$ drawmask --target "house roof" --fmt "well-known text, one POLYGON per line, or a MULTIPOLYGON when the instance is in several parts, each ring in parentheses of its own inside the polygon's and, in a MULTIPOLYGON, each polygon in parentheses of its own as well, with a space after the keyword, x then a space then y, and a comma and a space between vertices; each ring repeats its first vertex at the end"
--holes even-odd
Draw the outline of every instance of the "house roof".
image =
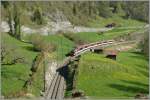
POLYGON ((118 51, 116 50, 106 50, 105 53, 107 55, 117 55, 118 53, 118 51))

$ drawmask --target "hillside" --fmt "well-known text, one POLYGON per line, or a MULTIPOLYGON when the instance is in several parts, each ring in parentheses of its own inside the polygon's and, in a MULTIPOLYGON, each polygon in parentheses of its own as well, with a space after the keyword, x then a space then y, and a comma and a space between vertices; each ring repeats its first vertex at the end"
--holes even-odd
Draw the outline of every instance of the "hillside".
POLYGON ((78 67, 79 67, 78 71, 77 80, 77 89, 79 89, 83 90, 86 95, 90 97, 88 98, 98 98, 96 97, 103 98, 125 98, 130 97, 132 98, 137 94, 142 92, 148 94, 148 65, 147 61, 148 59, 142 55, 137 53, 127 52, 123 52, 118 54, 117 59, 116 61, 111 60, 104 57, 104 55, 100 55, 96 54, 88 53, 82 56, 78 67))
POLYGON ((2 20, 0 25, 1 29, 1 79, 1 87, 2 99, 12 99, 16 98, 25 99, 29 98, 34 99, 38 98, 45 99, 67 99, 82 98, 97 99, 101 98, 108 99, 125 98, 127 99, 132 98, 136 98, 137 95, 141 95, 137 98, 148 98, 149 88, 148 80, 149 78, 148 65, 149 49, 148 39, 149 41, 148 32, 149 23, 148 16, 149 6, 148 1, 141 1, 139 2, 133 1, 61 1, 63 2, 56 1, 1 1, 2 7, 1 5, 2 20), (112 56, 118 58, 115 60, 106 58, 105 51, 108 51, 108 56, 112 56), (78 56, 77 52, 82 52, 78 56))
POLYGON ((7 59, 6 57, 5 62, 8 62, 8 65, 7 63, 3 65, 3 63, 1 68, 2 82, 2 94, 9 97, 14 97, 15 95, 17 96, 22 90, 26 80, 28 79, 30 72, 31 74, 30 69, 32 65, 32 63, 37 54, 38 53, 31 50, 29 49, 33 47, 31 44, 29 44, 21 42, 10 36, 6 33, 2 33, 2 46, 5 46, 8 54, 7 59), (13 57, 22 57, 24 58, 24 62, 22 62, 14 64, 9 64, 9 60, 13 59, 13 57), (12 55, 11 53, 12 51, 12 55))
POLYGON ((82 1, 74 2, 59 2, 55 1, 51 2, 45 2, 15 2, 16 4, 14 9, 12 4, 8 2, 2 2, 2 12, 3 16, 2 17, 2 21, 8 22, 8 25, 2 25, 2 27, 10 25, 9 24, 9 19, 8 14, 13 15, 14 12, 10 10, 14 10, 18 8, 21 10, 17 10, 20 14, 21 31, 28 34, 33 33, 38 33, 46 35, 59 32, 60 31, 69 31, 74 30, 76 33, 77 31, 73 29, 78 27, 75 26, 77 26, 104 28, 107 24, 113 23, 116 23, 116 26, 121 27, 141 26, 145 25, 145 22, 148 23, 147 19, 147 11, 148 7, 147 2, 141 2, 142 6, 143 7, 139 6, 141 4, 136 2, 130 2, 132 3, 126 2, 113 2, 115 3, 107 2, 94 1, 84 2, 86 1, 80 2, 82 1), (134 5, 138 7, 133 11, 133 9, 134 5), (131 5, 128 8, 127 5, 131 5), (139 17, 135 16, 137 15, 141 16, 139 17), (143 12, 139 12, 139 10, 141 11, 143 12), (142 10, 145 9, 147 10, 142 10))

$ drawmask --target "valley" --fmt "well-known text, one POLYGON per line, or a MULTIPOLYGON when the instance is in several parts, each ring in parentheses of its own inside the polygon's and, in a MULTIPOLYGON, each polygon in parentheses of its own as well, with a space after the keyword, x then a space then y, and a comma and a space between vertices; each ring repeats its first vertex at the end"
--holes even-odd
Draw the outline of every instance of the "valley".
POLYGON ((0 25, 1 27, 1 91, 3 99, 33 99, 35 98, 48 99, 120 99, 149 98, 149 42, 148 44, 149 36, 149 23, 147 19, 147 14, 146 9, 148 2, 137 3, 136 1, 129 3, 128 1, 124 2, 120 1, 90 1, 78 2, 64 1, 60 2, 54 1, 44 1, 40 2, 36 1, 32 2, 27 1, 21 2, 4 2, 2 4, 2 20, 0 25), (136 5, 138 9, 132 9, 136 5))

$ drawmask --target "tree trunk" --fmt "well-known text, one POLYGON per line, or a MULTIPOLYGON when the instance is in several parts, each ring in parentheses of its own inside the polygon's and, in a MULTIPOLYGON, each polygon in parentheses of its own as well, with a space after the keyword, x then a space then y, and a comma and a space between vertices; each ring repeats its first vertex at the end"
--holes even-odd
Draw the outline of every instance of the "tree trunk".
POLYGON ((15 37, 20 40, 21 40, 21 37, 20 32, 21 34, 20 29, 20 25, 21 27, 20 22, 20 15, 16 5, 14 5, 14 12, 15 10, 14 15, 14 25, 15 33, 15 37))

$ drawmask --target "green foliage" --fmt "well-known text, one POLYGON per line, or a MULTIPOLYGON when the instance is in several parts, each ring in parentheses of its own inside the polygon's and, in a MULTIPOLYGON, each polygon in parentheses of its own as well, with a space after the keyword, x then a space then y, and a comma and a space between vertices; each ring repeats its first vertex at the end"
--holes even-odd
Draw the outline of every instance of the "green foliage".
POLYGON ((1 64, 4 65, 12 65, 18 63, 25 63, 25 60, 22 54, 18 53, 16 50, 18 47, 14 45, 13 46, 6 44, 3 42, 1 45, 1 64))
POLYGON ((15 37, 20 40, 21 40, 21 26, 20 19, 20 15, 19 6, 18 8, 16 4, 14 4, 14 23, 15 37))
POLYGON ((32 21, 33 21, 37 23, 39 25, 44 23, 42 12, 41 8, 40 7, 36 7, 34 10, 34 12, 32 18, 31 17, 32 21))
POLYGON ((59 35, 54 35, 44 36, 44 41, 45 41, 49 43, 54 44, 56 47, 55 53, 56 53, 57 60, 63 60, 66 56, 65 55, 72 50, 75 44, 71 41, 66 38, 62 35, 61 34, 59 35))
POLYGON ((124 7, 126 13, 126 17, 129 18, 131 18, 141 20, 147 22, 148 22, 148 16, 149 12, 148 14, 149 10, 148 11, 149 6, 148 1, 144 1, 138 2, 133 1, 129 2, 126 2, 125 6, 124 7))
POLYGON ((112 12, 117 14, 121 16, 124 16, 125 12, 123 9, 123 6, 124 2, 118 1, 110 1, 110 7, 114 8, 113 9, 112 12))
POLYGON ((42 51, 43 48, 45 44, 44 44, 42 36, 40 35, 39 35, 34 34, 30 36, 30 40, 29 41, 33 44, 35 52, 36 51, 42 51))
POLYGON ((3 8, 7 8, 9 6, 9 2, 7 1, 1 1, 1 4, 5 7, 3 8))
POLYGON ((39 63, 43 63, 44 59, 44 54, 43 53, 39 53, 35 58, 33 62, 31 70, 32 72, 36 72, 40 66, 38 65, 42 65, 39 63))
POLYGON ((99 4, 98 8, 99 12, 99 15, 105 18, 111 17, 112 15, 112 11, 110 10, 109 3, 108 1, 102 1, 97 4, 99 4))
POLYGON ((10 3, 8 7, 7 6, 6 10, 8 14, 7 13, 9 28, 10 26, 10 30, 9 34, 13 36, 19 40, 21 40, 21 24, 20 19, 21 11, 19 9, 20 5, 19 7, 18 4, 14 3, 10 3))
MULTIPOLYGON (((137 2, 135 1, 130 2, 128 1, 125 2, 121 1, 81 1, 69 2, 71 1, 65 2, 59 2, 55 1, 45 2, 40 2, 36 1, 38 2, 32 2, 32 4, 31 6, 30 2, 14 2, 14 4, 18 4, 20 5, 19 9, 23 11, 21 12, 25 12, 23 16, 22 15, 20 19, 28 19, 25 21, 26 20, 22 20, 22 22, 28 25, 34 25, 34 26, 38 25, 42 25, 46 22, 44 21, 48 16, 46 15, 52 15, 52 16, 56 14, 55 12, 58 11, 62 12, 68 19, 72 24, 77 25, 82 25, 86 26, 90 20, 96 19, 96 17, 110 18, 115 14, 122 16, 126 15, 126 17, 131 17, 131 18, 140 20, 144 21, 148 21, 148 2, 146 1, 137 2), (30 15, 27 13, 26 12, 30 12, 32 14, 30 15)), ((5 11, 8 12, 6 9, 10 6, 12 5, 12 2, 4 2, 3 4, 2 2, 5 11)), ((56 19, 53 17, 49 19, 52 20, 56 19)))
POLYGON ((65 35, 63 36, 74 42, 75 44, 80 45, 85 43, 85 41, 78 36, 73 33, 66 33, 62 34, 65 35))
POLYGON ((32 48, 36 51, 44 51, 51 52, 55 51, 56 47, 56 46, 51 43, 44 41, 44 37, 43 36, 38 34, 39 35, 36 34, 32 34, 34 35, 30 35, 30 40, 29 41, 33 44, 34 48, 32 48))
POLYGON ((43 70, 45 66, 44 64, 45 62, 44 63, 45 59, 44 52, 42 52, 38 54, 35 58, 32 65, 31 69, 32 73, 29 78, 25 83, 24 86, 25 89, 27 89, 27 91, 35 94, 36 96, 38 94, 39 96, 40 92, 44 89, 44 80, 43 82, 44 78, 43 80, 44 75, 43 70), (38 89, 37 87, 38 85, 38 89))

